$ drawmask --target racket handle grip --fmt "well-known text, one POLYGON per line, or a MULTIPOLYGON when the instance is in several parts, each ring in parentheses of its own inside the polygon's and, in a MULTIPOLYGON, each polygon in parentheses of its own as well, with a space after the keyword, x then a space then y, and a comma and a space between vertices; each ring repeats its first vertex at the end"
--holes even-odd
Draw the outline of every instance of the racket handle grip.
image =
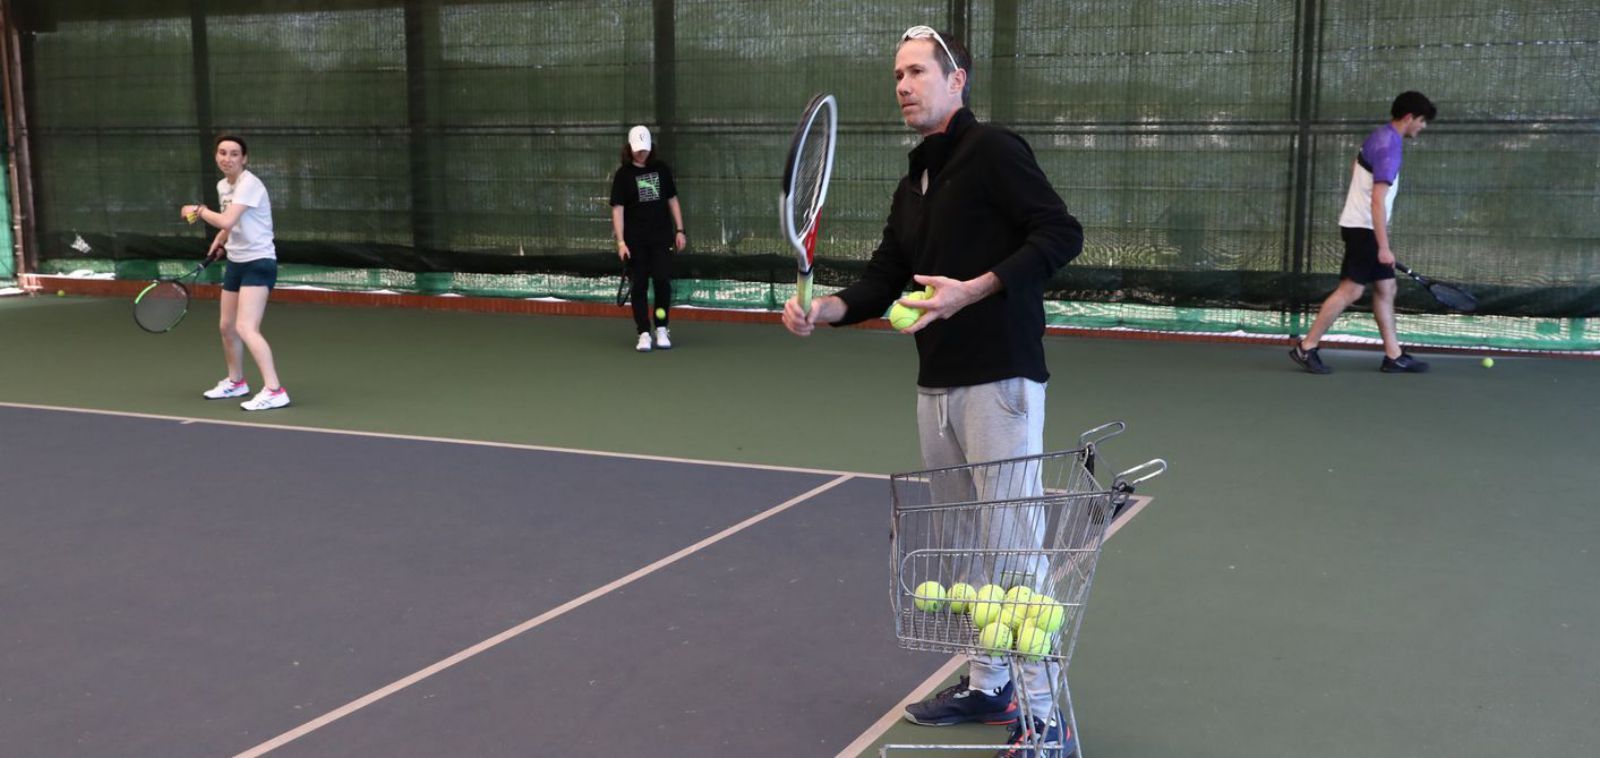
POLYGON ((797 303, 803 313, 809 315, 810 307, 812 299, 812 272, 798 273, 797 282, 797 303))

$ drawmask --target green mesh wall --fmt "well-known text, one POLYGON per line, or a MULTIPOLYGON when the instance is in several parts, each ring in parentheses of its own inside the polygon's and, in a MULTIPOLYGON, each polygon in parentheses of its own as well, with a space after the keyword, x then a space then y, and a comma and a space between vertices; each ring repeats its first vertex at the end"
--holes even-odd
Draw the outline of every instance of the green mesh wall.
MULTIPOLYGON (((209 136, 233 130, 250 139, 252 168, 271 190, 286 283, 527 297, 608 298, 613 270, 606 191, 627 126, 648 123, 677 173, 693 249, 678 260, 680 303, 770 309, 792 292, 792 264, 775 222, 776 185, 791 123, 813 90, 834 91, 844 120, 834 184, 819 246, 822 288, 848 283, 877 242, 891 191, 916 138, 898 122, 889 64, 901 30, 930 22, 964 36, 975 54, 973 109, 1024 134, 1087 234, 1086 252, 1049 287, 1054 324, 1270 334, 1302 332, 1309 312, 1336 281, 1341 249, 1336 224, 1355 151, 1401 89, 1421 89, 1440 105, 1442 118, 1409 147, 1392 230, 1396 252, 1416 269, 1467 285, 1485 305, 1478 317, 1445 316, 1417 288, 1402 284, 1402 336, 1420 342, 1562 349, 1600 349, 1584 321, 1600 312, 1600 101, 1600 11, 1588 0, 1287 0, 1180 2, 1145 0, 774 3, 725 0, 487 2, 346 0, 341 2, 36 0, 16 4, 29 100, 40 269, 148 272, 148 261, 198 256, 202 233, 176 220, 177 204, 214 196, 209 136)), ((1358 315, 1340 322, 1344 333, 1369 336, 1371 320, 1358 315)))

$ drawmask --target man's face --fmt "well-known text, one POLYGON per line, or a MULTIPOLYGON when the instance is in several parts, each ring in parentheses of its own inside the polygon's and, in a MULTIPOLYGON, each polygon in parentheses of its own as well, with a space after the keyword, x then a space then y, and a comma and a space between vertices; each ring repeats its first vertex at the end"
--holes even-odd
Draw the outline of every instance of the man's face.
POLYGON ((903 118, 908 127, 925 136, 942 130, 950 118, 961 106, 961 91, 965 81, 965 71, 958 69, 946 77, 934 56, 945 54, 933 39, 913 39, 903 43, 896 54, 894 73, 896 84, 896 95, 903 118))
POLYGON ((1427 127, 1427 120, 1423 117, 1412 114, 1408 114, 1401 122, 1400 132, 1404 138, 1414 138, 1427 127))

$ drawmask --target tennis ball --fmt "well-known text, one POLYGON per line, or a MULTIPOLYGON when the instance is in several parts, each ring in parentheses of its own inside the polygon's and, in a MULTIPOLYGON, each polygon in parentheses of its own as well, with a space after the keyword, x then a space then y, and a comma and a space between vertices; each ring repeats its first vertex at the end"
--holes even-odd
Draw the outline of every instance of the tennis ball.
POLYGON ((1034 594, 1029 587, 1018 585, 1007 590, 1004 596, 1004 608, 1009 609, 1016 609, 1019 615, 1026 615, 1025 605, 1034 594))
POLYGON ((64 290, 58 290, 57 292, 57 296, 60 297, 64 297, 66 294, 64 290))
POLYGON ((1050 652, 1051 635, 1029 622, 1022 625, 1021 629, 1017 632, 1015 642, 1015 649, 1031 661, 1037 661, 1042 656, 1050 652))
POLYGON ((666 310, 663 308, 656 308, 654 313, 657 320, 666 319, 666 310))
POLYGON ((1037 617, 1043 608, 1048 604, 1055 604, 1056 601, 1052 597, 1038 593, 1034 593, 1030 598, 1026 607, 1026 618, 1031 619, 1037 617))
POLYGON ((1495 364, 1494 358, 1488 357, 1484 357, 1481 362, 1481 363, 1484 368, 1492 368, 1495 364))
POLYGON ((969 611, 973 625, 982 628, 997 620, 1002 610, 1001 601, 1005 592, 997 585, 986 585, 978 591, 976 600, 968 604, 969 611))
POLYGON ((991 623, 983 627, 979 637, 979 645, 993 654, 1003 654, 1012 647, 1013 635, 1011 629, 999 623, 991 623))
POLYGON ((198 213, 191 212, 191 213, 185 215, 185 219, 187 223, 192 224, 196 223, 199 217, 198 213))
MULTIPOLYGON (((906 306, 896 302, 891 307, 887 317, 893 327, 898 330, 902 330, 915 324, 923 316, 924 311, 906 306)), ((913 292, 905 297, 906 300, 926 300, 930 295, 925 292, 913 292)))
POLYGON ((1028 621, 1046 633, 1053 634, 1061 628, 1065 619, 1065 608, 1059 603, 1052 601, 1042 605, 1036 615, 1028 621))
POLYGON ((965 613, 969 611, 977 598, 977 590, 967 583, 957 583, 952 585, 947 594, 950 605, 951 613, 965 613))
POLYGON ((918 585, 915 591, 916 598, 914 602, 916 608, 921 611, 928 612, 936 612, 942 609, 945 596, 945 589, 939 582, 928 581, 918 585))
POLYGON ((1019 606, 1005 606, 1001 611, 996 622, 1014 630, 1018 630, 1026 621, 1025 611, 1023 607, 1019 606))

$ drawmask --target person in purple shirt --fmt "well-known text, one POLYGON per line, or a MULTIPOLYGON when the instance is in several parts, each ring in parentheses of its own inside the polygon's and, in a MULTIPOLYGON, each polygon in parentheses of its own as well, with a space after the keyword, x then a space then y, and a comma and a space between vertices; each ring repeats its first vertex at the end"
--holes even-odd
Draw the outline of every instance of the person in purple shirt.
POLYGON ((1339 224, 1345 250, 1338 287, 1323 301, 1310 331, 1290 350, 1290 357, 1311 374, 1327 374, 1332 370, 1321 361, 1318 348, 1320 339, 1344 310, 1364 295, 1366 285, 1373 285, 1372 311, 1382 339, 1385 355, 1379 370, 1389 373, 1424 373, 1429 366, 1402 351, 1397 340, 1394 314, 1396 257, 1391 249, 1387 226, 1392 215, 1394 197, 1398 193, 1403 141, 1417 136, 1437 115, 1437 107, 1418 91, 1400 93, 1391 106, 1391 121, 1372 132, 1363 144, 1352 167, 1352 177, 1339 224))

